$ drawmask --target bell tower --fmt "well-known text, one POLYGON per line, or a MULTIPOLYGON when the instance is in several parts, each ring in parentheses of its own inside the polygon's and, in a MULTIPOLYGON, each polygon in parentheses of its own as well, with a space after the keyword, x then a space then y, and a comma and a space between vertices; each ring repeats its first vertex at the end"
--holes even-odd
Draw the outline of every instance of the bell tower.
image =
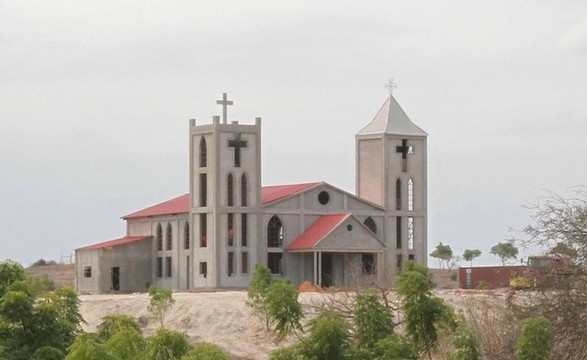
POLYGON ((222 99, 216 102, 222 106, 222 119, 218 116, 214 116, 211 124, 197 124, 195 120, 190 120, 190 211, 191 235, 193 266, 193 287, 241 287, 248 282, 252 267, 257 261, 256 233, 260 200, 261 162, 261 118, 255 118, 254 124, 243 124, 236 121, 228 121, 228 106, 233 104, 224 92, 222 99))
MULTIPOLYGON (((410 120, 391 93, 370 123, 356 134, 356 192, 358 196, 377 204, 385 208, 385 242, 387 249, 386 262, 400 268, 404 260, 412 260, 422 264, 427 264, 427 134, 410 120)), ((389 87, 393 88, 392 82, 389 87)))

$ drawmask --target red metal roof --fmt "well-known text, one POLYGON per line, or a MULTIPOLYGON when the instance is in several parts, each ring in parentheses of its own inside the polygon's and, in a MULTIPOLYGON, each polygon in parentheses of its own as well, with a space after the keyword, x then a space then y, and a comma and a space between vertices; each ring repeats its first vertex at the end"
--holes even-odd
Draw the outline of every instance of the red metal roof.
MULTIPOLYGON (((124 219, 128 219, 152 216, 186 213, 189 213, 189 193, 188 193, 146 208, 121 217, 124 219)), ((319 182, 313 182, 311 183, 306 183, 283 185, 267 186, 261 187, 261 202, 263 205, 286 197, 310 188, 321 183, 319 182)))
POLYGON ((343 214, 325 215, 321 216, 300 235, 289 244, 285 249, 289 251, 307 250, 311 249, 334 229, 351 215, 348 213, 341 213, 343 214))
POLYGON ((316 185, 321 183, 319 182, 313 182, 309 183, 303 183, 286 185, 266 186, 262 187, 261 192, 261 203, 266 204, 283 198, 299 192, 303 191, 316 185))
POLYGON ((144 217, 150 216, 161 215, 175 214, 182 213, 189 213, 189 193, 180 196, 143 209, 121 217, 124 219, 144 217))
POLYGON ((79 250, 92 250, 104 248, 108 248, 117 246, 142 240, 150 238, 152 236, 125 236, 125 237, 90 245, 76 249, 79 250))

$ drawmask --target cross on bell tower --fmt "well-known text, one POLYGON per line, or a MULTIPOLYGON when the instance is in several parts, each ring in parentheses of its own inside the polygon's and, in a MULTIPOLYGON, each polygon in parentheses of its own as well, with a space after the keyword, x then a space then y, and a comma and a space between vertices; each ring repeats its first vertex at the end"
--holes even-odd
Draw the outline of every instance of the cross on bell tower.
POLYGON ((227 97, 227 93, 223 93, 223 97, 222 100, 217 100, 216 103, 220 105, 222 105, 223 111, 223 123, 226 124, 227 124, 227 108, 229 105, 233 105, 233 101, 228 100, 227 97))
POLYGON ((385 84, 385 88, 389 89, 390 98, 391 97, 393 96, 393 90, 397 88, 397 83, 396 85, 393 81, 393 79, 389 79, 389 81, 385 84))
POLYGON ((228 146, 234 148, 234 166, 236 167, 240 167, 240 149, 242 148, 246 148, 247 146, 247 141, 243 140, 241 140, 241 134, 237 132, 234 139, 228 141, 228 146))
POLYGON ((407 139, 402 139, 402 145, 396 147, 396 153, 401 153, 402 155, 402 171, 405 172, 407 171, 407 155, 413 153, 413 147, 407 144, 407 139))

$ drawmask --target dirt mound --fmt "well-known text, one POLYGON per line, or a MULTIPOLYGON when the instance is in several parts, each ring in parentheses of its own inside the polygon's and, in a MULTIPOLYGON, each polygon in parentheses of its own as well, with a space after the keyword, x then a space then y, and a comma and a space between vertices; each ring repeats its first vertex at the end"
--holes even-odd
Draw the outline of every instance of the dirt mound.
POLYGON ((318 287, 314 285, 309 281, 305 281, 301 283, 297 288, 299 292, 322 292, 322 288, 318 287))

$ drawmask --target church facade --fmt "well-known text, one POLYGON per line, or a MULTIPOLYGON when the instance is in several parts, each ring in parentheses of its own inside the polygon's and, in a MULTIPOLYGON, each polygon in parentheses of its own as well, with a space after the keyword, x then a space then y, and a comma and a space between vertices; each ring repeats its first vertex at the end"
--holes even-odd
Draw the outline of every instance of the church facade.
POLYGON ((83 292, 126 291, 143 291, 151 285, 161 288, 181 289, 204 288, 246 288, 256 263, 262 263, 268 267, 275 278, 287 277, 296 285, 306 280, 324 287, 353 287, 377 284, 391 285, 396 270, 406 259, 427 264, 427 134, 410 120, 391 94, 371 122, 356 134, 356 194, 349 193, 325 182, 318 182, 265 186, 261 184, 261 119, 257 117, 251 125, 227 120, 227 106, 232 104, 225 95, 217 102, 223 106, 223 116, 214 116, 211 123, 189 122, 190 178, 188 193, 124 216, 126 223, 126 236, 76 249, 76 288, 83 292))

